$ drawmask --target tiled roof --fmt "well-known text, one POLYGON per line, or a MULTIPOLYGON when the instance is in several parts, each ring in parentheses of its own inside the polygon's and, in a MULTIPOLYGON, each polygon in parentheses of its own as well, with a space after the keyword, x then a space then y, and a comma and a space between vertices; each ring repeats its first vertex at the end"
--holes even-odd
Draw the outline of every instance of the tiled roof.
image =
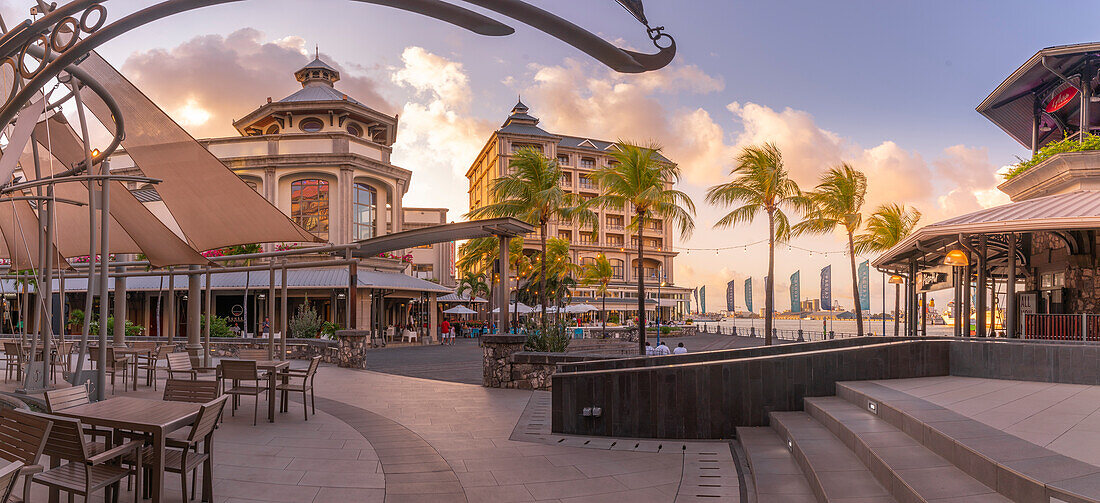
POLYGON ((308 86, 278 101, 281 102, 302 102, 325 101, 343 101, 345 98, 349 102, 361 105, 363 104, 334 88, 326 85, 318 85, 316 86, 308 86))

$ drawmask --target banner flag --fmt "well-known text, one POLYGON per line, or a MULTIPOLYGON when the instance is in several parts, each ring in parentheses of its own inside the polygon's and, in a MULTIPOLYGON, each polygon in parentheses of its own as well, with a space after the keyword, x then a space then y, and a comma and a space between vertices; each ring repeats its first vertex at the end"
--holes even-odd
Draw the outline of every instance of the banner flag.
POLYGON ((790 288, 791 310, 793 312, 801 312, 800 291, 800 272, 797 271, 791 275, 790 282, 790 288))
POLYGON ((735 280, 731 280, 727 283, 726 298, 726 310, 731 313, 736 313, 735 296, 735 280))
POLYGON ((825 267, 821 270, 820 291, 820 299, 821 309, 826 310, 831 310, 833 304, 831 294, 831 265, 825 267))
POLYGON ((744 299, 745 297, 746 310, 751 313, 753 312, 752 299, 752 282, 751 277, 746 278, 744 288, 745 292, 744 299))
POLYGON ((705 296, 706 294, 705 285, 700 287, 699 288, 699 304, 701 313, 707 313, 706 306, 706 300, 705 296))
POLYGON ((869 261, 865 260, 857 267, 857 274, 860 306, 863 311, 870 311, 870 299, 869 276, 869 261))

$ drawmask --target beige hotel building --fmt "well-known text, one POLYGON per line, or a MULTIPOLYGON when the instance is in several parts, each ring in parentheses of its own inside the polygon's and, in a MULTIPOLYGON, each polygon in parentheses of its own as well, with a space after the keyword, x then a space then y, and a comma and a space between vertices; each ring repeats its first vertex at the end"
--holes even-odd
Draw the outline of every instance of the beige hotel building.
MULTIPOLYGON (((492 133, 466 174, 469 181, 469 205, 474 209, 490 203, 489 188, 492 180, 507 173, 512 153, 524 148, 531 148, 558 162, 564 172, 561 182, 564 189, 588 199, 599 194, 597 183, 589 177, 592 171, 615 162, 610 154, 616 148, 613 142, 548 132, 538 126, 539 119, 529 114, 529 108, 519 101, 500 128, 492 133)), ((574 264, 583 265, 593 261, 599 253, 604 253, 612 264, 614 276, 609 288, 607 303, 609 313, 619 311, 622 320, 632 316, 637 304, 637 236, 626 230, 632 214, 630 208, 604 208, 597 208, 600 223, 598 228, 553 222, 548 227, 548 236, 568 240, 574 264)), ((643 271, 648 283, 647 292, 649 305, 647 319, 652 320, 658 304, 657 296, 658 276, 664 281, 660 294, 661 320, 679 319, 689 312, 690 289, 674 286, 673 260, 677 254, 672 248, 672 229, 659 218, 647 222, 641 236, 645 245, 643 271)), ((577 287, 573 293, 573 302, 587 302, 597 306, 601 298, 596 297, 592 287, 577 287)), ((539 237, 536 233, 525 237, 525 250, 537 252, 539 237)))

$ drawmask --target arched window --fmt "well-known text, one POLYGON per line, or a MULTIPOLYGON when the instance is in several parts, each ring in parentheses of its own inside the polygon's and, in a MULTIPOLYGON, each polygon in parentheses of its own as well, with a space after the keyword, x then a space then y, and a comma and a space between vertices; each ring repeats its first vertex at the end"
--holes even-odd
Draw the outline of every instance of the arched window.
POLYGON ((358 125, 354 123, 349 123, 346 127, 346 131, 350 134, 357 137, 362 137, 363 133, 362 128, 358 125))
POLYGON ((279 133, 279 129, 278 125, 272 125, 265 130, 265 134, 272 135, 277 134, 279 133))
POLYGON ((612 270, 612 275, 613 279, 622 279, 624 272, 624 264, 623 260, 614 258, 609 260, 612 270))
POLYGON ((353 209, 354 239, 359 240, 368 239, 376 236, 377 194, 376 189, 368 185, 357 183, 354 186, 353 209))
POLYGON ((315 179, 305 179, 291 182, 291 216, 293 220, 306 230, 324 239, 328 240, 329 224, 329 183, 323 180, 315 179))
POLYGON ((324 123, 320 119, 314 118, 307 118, 299 121, 299 126, 302 131, 309 132, 317 132, 324 128, 324 123))

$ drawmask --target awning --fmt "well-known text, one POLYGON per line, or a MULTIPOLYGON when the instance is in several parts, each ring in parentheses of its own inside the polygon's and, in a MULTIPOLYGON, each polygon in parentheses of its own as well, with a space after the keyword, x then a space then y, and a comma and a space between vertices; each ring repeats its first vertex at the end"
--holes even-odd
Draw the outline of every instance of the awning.
POLYGON ((477 314, 477 311, 472 310, 463 306, 459 305, 444 311, 443 312, 444 314, 461 315, 477 314))
POLYGON ((472 300, 468 292, 464 292, 461 296, 455 293, 451 293, 437 298, 437 302, 452 303, 487 303, 488 301, 480 297, 474 297, 472 300))
MULTIPOLYGON (((374 271, 357 271, 358 287, 364 288, 433 293, 451 292, 449 289, 432 282, 397 273, 374 271)), ((348 285, 348 274, 346 268, 319 268, 317 269, 292 269, 287 271, 287 289, 346 289, 348 285)), ((249 289, 263 290, 269 288, 270 271, 253 271, 249 272, 211 273, 211 290, 244 290, 246 283, 249 289)), ((167 273, 160 275, 127 277, 126 291, 158 291, 167 289, 169 282, 167 273)), ((75 276, 65 275, 65 292, 86 292, 87 275, 75 276)), ((173 273, 176 290, 186 289, 188 280, 185 272, 173 273)), ((275 288, 282 288, 281 271, 277 269, 275 277, 275 288)), ((199 281, 201 288, 205 289, 205 273, 199 273, 199 281)), ((115 287, 115 278, 110 278, 108 288, 113 291, 115 287)), ((60 287, 60 280, 55 278, 53 285, 56 293, 60 287)), ((2 284, 6 288, 10 282, 2 284)))
POLYGON ((874 260, 872 265, 879 268, 917 251, 917 243, 927 244, 930 240, 943 237, 955 237, 961 234, 996 234, 1012 232, 1055 231, 1100 228, 1100 191, 1083 190, 1025 200, 981 210, 949 219, 926 226, 914 232, 897 245, 874 260))

